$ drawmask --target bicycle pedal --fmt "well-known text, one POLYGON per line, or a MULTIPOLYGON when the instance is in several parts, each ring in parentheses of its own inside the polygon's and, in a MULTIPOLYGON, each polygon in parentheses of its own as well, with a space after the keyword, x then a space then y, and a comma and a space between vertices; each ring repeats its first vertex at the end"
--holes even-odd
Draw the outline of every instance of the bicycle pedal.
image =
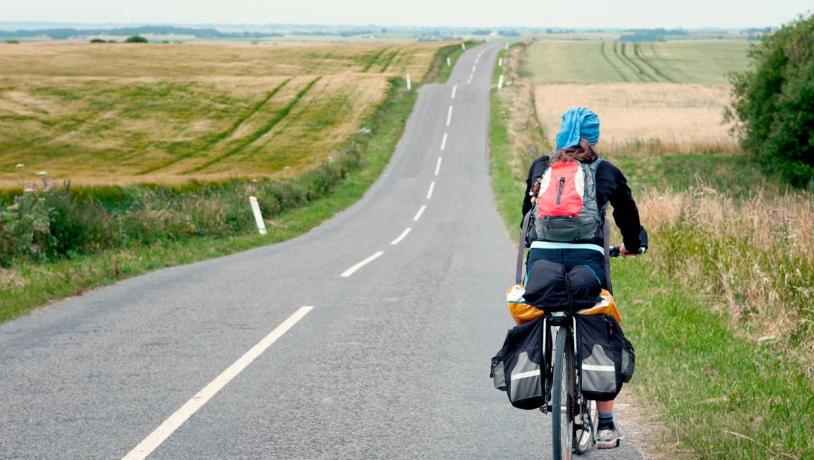
POLYGON ((545 414, 546 414, 552 411, 552 406, 551 404, 547 404, 545 405, 540 407, 540 411, 545 414))

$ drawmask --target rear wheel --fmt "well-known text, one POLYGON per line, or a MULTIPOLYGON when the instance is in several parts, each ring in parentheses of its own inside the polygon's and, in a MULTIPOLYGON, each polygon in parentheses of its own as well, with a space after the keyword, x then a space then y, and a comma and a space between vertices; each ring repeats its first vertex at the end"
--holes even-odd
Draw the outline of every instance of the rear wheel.
POLYGON ((573 347, 572 341, 568 339, 568 332, 566 328, 560 327, 557 334, 554 352, 553 383, 552 390, 552 434, 553 456, 554 460, 571 459, 572 453, 574 429, 574 413, 573 408, 575 393, 575 371, 573 347))

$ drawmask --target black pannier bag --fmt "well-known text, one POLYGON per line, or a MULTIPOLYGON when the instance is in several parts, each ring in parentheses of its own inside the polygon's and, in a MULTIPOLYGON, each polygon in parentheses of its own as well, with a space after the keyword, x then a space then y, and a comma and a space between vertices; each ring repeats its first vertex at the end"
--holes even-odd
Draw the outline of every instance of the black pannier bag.
POLYGON ((515 407, 527 410, 540 408, 544 402, 543 383, 541 369, 546 369, 544 357, 542 355, 543 327, 543 319, 542 318, 514 327, 508 332, 502 348, 492 359, 490 376, 493 380, 495 388, 506 392, 511 404, 515 407))
POLYGON ((587 400, 606 401, 615 399, 621 389, 624 382, 628 382, 632 376, 635 359, 632 346, 624 336, 623 331, 614 318, 604 315, 595 315, 589 316, 577 315, 576 320, 576 326, 578 342, 578 351, 577 360, 579 364, 581 379, 581 393, 587 400))
POLYGON ((630 382, 634 373, 635 367, 635 350, 631 342, 625 338, 622 356, 622 365, 621 370, 623 382, 626 383, 630 382))
POLYGON ((524 299, 526 303, 550 311, 574 311, 594 306, 596 302, 600 301, 601 284, 595 272, 590 268, 584 265, 578 265, 567 271, 564 265, 544 259, 538 259, 533 262, 529 269, 528 279, 526 281, 524 299))

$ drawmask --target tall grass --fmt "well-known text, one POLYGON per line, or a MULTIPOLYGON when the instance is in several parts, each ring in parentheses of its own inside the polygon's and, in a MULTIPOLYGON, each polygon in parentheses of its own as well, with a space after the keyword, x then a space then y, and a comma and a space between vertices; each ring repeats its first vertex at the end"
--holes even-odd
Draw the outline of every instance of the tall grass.
MULTIPOLYGON (((651 189, 638 201, 644 224, 652 234, 654 245, 650 257, 660 272, 708 295, 715 307, 736 325, 744 327, 744 334, 756 341, 771 341, 793 350, 795 355, 806 357, 814 363, 814 268, 814 196, 806 193, 790 193, 777 196, 759 193, 750 198, 736 199, 715 189, 701 186, 682 192, 667 192, 651 189)), ((806 370, 810 378, 814 379, 814 368, 809 365, 806 370)))

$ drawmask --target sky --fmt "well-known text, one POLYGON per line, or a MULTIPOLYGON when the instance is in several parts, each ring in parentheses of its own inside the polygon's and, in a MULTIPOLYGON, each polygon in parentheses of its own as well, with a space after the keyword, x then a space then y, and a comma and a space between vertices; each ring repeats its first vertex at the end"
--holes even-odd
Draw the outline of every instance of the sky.
POLYGON ((592 28, 598 27, 617 28, 691 28, 714 27, 734 28, 776 26, 788 22, 801 14, 814 12, 814 2, 809 0, 579 0, 335 0, 70 0, 0 0, 0 21, 32 21, 108 23, 247 24, 357 24, 443 26, 514 26, 592 28))

